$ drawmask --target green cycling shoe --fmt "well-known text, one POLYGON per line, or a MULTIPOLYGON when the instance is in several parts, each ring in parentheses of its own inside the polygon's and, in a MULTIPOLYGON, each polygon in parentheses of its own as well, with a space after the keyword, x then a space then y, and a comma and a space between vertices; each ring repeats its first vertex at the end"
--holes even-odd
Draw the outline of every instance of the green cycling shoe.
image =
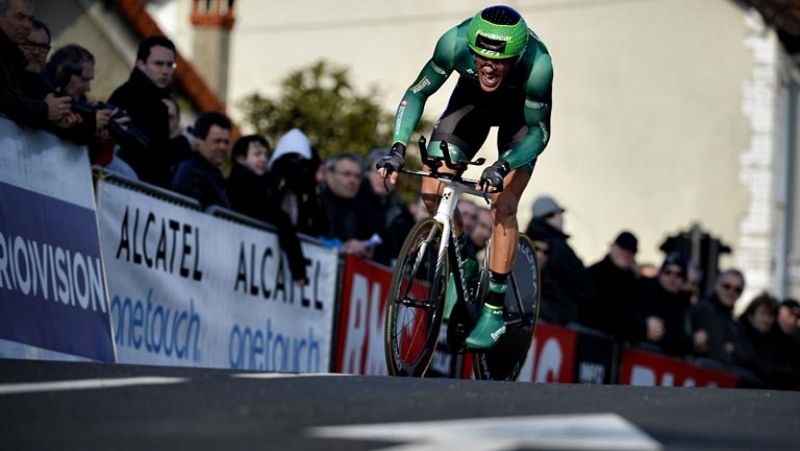
POLYGON ((468 348, 482 350, 492 348, 499 340, 501 336, 505 333, 506 329, 503 317, 503 307, 495 307, 484 303, 481 316, 473 330, 465 341, 468 348))

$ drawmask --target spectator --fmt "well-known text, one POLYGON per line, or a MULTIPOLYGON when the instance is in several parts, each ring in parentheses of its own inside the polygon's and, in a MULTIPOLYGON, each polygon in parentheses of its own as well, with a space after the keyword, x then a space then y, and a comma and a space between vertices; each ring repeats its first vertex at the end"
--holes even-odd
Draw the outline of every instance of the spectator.
POLYGON ((376 231, 368 221, 364 221, 365 210, 356 201, 356 195, 362 178, 362 167, 361 160, 355 155, 348 153, 344 153, 326 161, 325 183, 321 192, 321 205, 323 224, 321 236, 325 239, 331 241, 333 246, 342 248, 343 253, 351 254, 364 258, 372 258, 374 251, 375 242, 370 240, 376 231))
POLYGON ((375 149, 368 155, 365 168, 365 176, 362 181, 357 196, 357 203, 368 210, 373 230, 376 230, 382 241, 374 250, 373 260, 386 265, 391 265, 399 253, 406 236, 413 226, 414 220, 408 208, 400 200, 393 191, 394 186, 387 183, 384 178, 379 175, 375 165, 380 158, 388 154, 389 149, 375 149))
POLYGON ((768 388, 798 388, 798 369, 792 360, 791 350, 788 346, 785 338, 776 325, 776 318, 779 306, 777 300, 767 293, 763 293, 752 300, 739 319, 742 331, 736 348, 737 356, 741 365, 751 370, 768 388))
POLYGON ((68 96, 72 99, 72 108, 78 112, 80 119, 77 125, 57 134, 78 143, 89 145, 90 159, 93 164, 106 165, 112 158, 111 147, 103 145, 99 138, 109 138, 105 129, 116 110, 105 108, 94 109, 87 101, 87 95, 91 90, 91 85, 94 79, 95 58, 87 49, 75 44, 71 44, 61 48, 53 54, 46 66, 46 79, 54 81, 59 92, 68 96))
POLYGON ((194 131, 198 140, 198 150, 188 158, 180 163, 176 169, 172 182, 172 187, 175 191, 188 196, 197 200, 203 209, 213 205, 230 208, 230 203, 226 193, 224 179, 220 168, 228 157, 232 124, 226 116, 217 112, 204 112, 196 119, 194 131))
POLYGON ((114 91, 108 102, 127 111, 133 125, 142 131, 150 139, 146 146, 136 142, 121 143, 118 155, 132 167, 141 180, 165 188, 169 188, 173 167, 192 154, 190 143, 192 138, 182 135, 170 140, 170 126, 168 109, 163 100, 171 96, 170 84, 174 73, 176 52, 174 44, 165 36, 153 36, 143 40, 138 47, 135 65, 128 80, 114 91))
POLYGON ((180 109, 176 100, 171 96, 162 99, 162 103, 167 107, 169 130, 169 138, 172 139, 179 137, 183 131, 180 126, 180 109))
POLYGON ((33 2, 29 0, 0 0, 0 113, 21 125, 39 128, 45 128, 53 125, 63 128, 69 128, 77 122, 77 116, 70 112, 70 98, 66 96, 58 96, 49 92, 42 98, 36 94, 26 92, 26 68, 29 64, 19 46, 27 44, 32 27, 33 2))
POLYGON ((800 302, 794 299, 785 299, 780 305, 777 318, 778 325, 783 333, 789 337, 797 348, 800 349, 800 302))
POLYGON ((490 209, 485 207, 479 207, 475 206, 474 222, 471 233, 469 235, 469 247, 471 247, 474 254, 482 250, 486 247, 494 229, 494 220, 490 209))
POLYGON ((268 163, 268 169, 272 176, 273 186, 276 202, 289 217, 291 222, 300 233, 316 237, 321 234, 321 219, 319 206, 317 173, 320 166, 319 159, 315 155, 305 134, 296 128, 283 135, 279 140, 275 150, 268 163))
POLYGON ((694 346, 686 326, 687 316, 690 305, 689 295, 682 288, 685 281, 688 262, 682 255, 675 253, 669 253, 665 259, 660 269, 657 279, 639 279, 639 289, 643 310, 643 315, 648 323, 648 329, 657 332, 652 336, 648 335, 646 341, 639 344, 644 347, 675 356, 682 357, 692 355, 694 346), (659 334, 658 319, 663 326, 663 334, 659 334))
POLYGON ((266 139, 259 135, 249 135, 241 138, 234 144, 232 152, 234 162, 229 176, 226 182, 227 195, 233 210, 271 224, 276 227, 280 247, 287 256, 293 279, 300 284, 305 284, 307 280, 305 267, 306 263, 297 234, 287 215, 280 208, 274 208, 271 182, 267 170, 268 153, 269 145, 266 139))
POLYGON ((415 222, 419 222, 426 218, 430 217, 430 213, 429 213, 421 196, 418 196, 415 202, 410 205, 409 209, 413 217, 415 222))
POLYGON ((25 43, 19 46, 25 57, 27 64, 25 68, 26 76, 23 80, 23 90, 35 99, 44 99, 48 93, 52 91, 52 86, 45 80, 44 71, 45 66, 51 47, 51 36, 48 27, 42 22, 34 18, 31 23, 32 27, 31 31, 25 43))
POLYGON ((588 302, 592 291, 590 275, 580 259, 567 242, 569 235, 563 232, 565 210, 550 196, 541 196, 533 203, 533 218, 526 231, 527 236, 545 236, 550 245, 550 254, 548 264, 542 269, 542 297, 541 318, 548 322, 565 325, 577 321, 579 309, 588 302))
POLYGON ((548 262, 551 249, 548 236, 538 232, 538 230, 533 230, 533 235, 529 236, 533 244, 534 251, 536 255, 536 259, 540 273, 548 262))
POLYGON ((648 321, 641 313, 641 307, 638 293, 635 256, 638 251, 638 241, 635 235, 629 231, 621 231, 610 246, 608 253, 602 260, 590 266, 589 270, 594 288, 593 296, 585 309, 581 309, 579 322, 584 325, 604 332, 612 336, 621 343, 634 343, 644 340, 649 336, 655 341, 660 339, 663 323, 658 318, 652 318, 648 321))
POLYGON ((457 209, 459 213, 463 235, 470 236, 476 220, 477 208, 474 202, 468 199, 460 199, 457 203, 457 209))
POLYGON ((698 356, 711 358, 715 362, 704 362, 701 358, 697 363, 719 363, 724 367, 736 364, 736 346, 739 327, 733 317, 733 309, 736 302, 740 297, 745 287, 745 277, 739 270, 730 269, 719 274, 716 281, 711 295, 701 300, 690 309, 690 321, 693 333, 697 339, 698 346, 696 352, 698 356))

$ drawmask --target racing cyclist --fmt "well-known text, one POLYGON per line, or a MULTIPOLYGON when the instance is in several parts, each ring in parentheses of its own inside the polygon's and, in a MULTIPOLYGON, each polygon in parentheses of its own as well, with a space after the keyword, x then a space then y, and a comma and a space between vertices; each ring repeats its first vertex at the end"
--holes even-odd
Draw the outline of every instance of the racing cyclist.
MULTIPOLYGON (((508 277, 515 264, 519 229, 516 216, 518 204, 532 174, 536 159, 549 141, 553 73, 550 55, 544 44, 527 26, 520 14, 509 6, 491 6, 446 32, 438 41, 432 57, 406 92, 397 110, 391 152, 375 165, 394 185, 399 171, 403 166, 406 146, 422 114, 426 99, 440 88, 454 70, 460 75, 445 111, 437 122, 432 133, 429 155, 441 158, 440 142, 447 141, 452 160, 471 160, 483 144, 492 125, 498 127, 498 160, 483 170, 479 185, 489 184, 490 188, 494 226, 489 265, 490 273, 489 293, 484 301, 480 319, 466 340, 467 347, 474 349, 488 349, 495 345, 504 332, 503 309, 508 277), (495 192, 499 186, 504 186, 503 192, 495 192)), ((442 189, 441 183, 431 178, 422 178, 422 196, 431 215, 435 212, 442 189)))

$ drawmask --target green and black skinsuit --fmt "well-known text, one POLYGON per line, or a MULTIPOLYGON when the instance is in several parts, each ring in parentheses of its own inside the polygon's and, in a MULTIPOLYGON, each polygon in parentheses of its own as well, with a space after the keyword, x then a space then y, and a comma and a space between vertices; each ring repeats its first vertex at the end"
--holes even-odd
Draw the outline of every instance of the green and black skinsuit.
POLYGON ((452 72, 456 71, 461 75, 450 99, 446 110, 434 127, 428 152, 433 156, 441 156, 439 141, 446 141, 450 146, 453 159, 466 160, 472 159, 484 142, 491 126, 499 126, 498 143, 499 158, 508 162, 511 170, 522 167, 531 172, 537 156, 543 151, 549 141, 553 73, 550 55, 546 47, 530 29, 526 50, 514 62, 499 87, 493 93, 481 90, 474 54, 468 45, 468 33, 472 19, 468 19, 445 33, 438 41, 433 55, 416 80, 406 92, 397 111, 395 123, 393 142, 406 145, 421 116, 426 100, 442 86, 452 72))

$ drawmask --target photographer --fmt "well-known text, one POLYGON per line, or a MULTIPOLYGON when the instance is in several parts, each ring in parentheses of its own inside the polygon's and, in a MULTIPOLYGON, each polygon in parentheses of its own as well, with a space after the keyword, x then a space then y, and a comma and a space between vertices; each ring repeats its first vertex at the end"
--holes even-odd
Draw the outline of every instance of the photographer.
POLYGON ((124 128, 129 122, 129 118, 122 116, 118 108, 102 104, 93 105, 87 102, 86 94, 91 91, 91 84, 94 79, 95 58, 90 51, 78 45, 72 44, 64 47, 55 52, 46 66, 46 77, 53 85, 53 89, 57 94, 69 96, 72 100, 71 110, 78 115, 78 124, 68 129, 57 132, 60 136, 80 144, 88 145, 92 164, 107 165, 113 158, 113 144, 109 130, 116 130, 114 138, 123 141, 127 133, 124 128))

